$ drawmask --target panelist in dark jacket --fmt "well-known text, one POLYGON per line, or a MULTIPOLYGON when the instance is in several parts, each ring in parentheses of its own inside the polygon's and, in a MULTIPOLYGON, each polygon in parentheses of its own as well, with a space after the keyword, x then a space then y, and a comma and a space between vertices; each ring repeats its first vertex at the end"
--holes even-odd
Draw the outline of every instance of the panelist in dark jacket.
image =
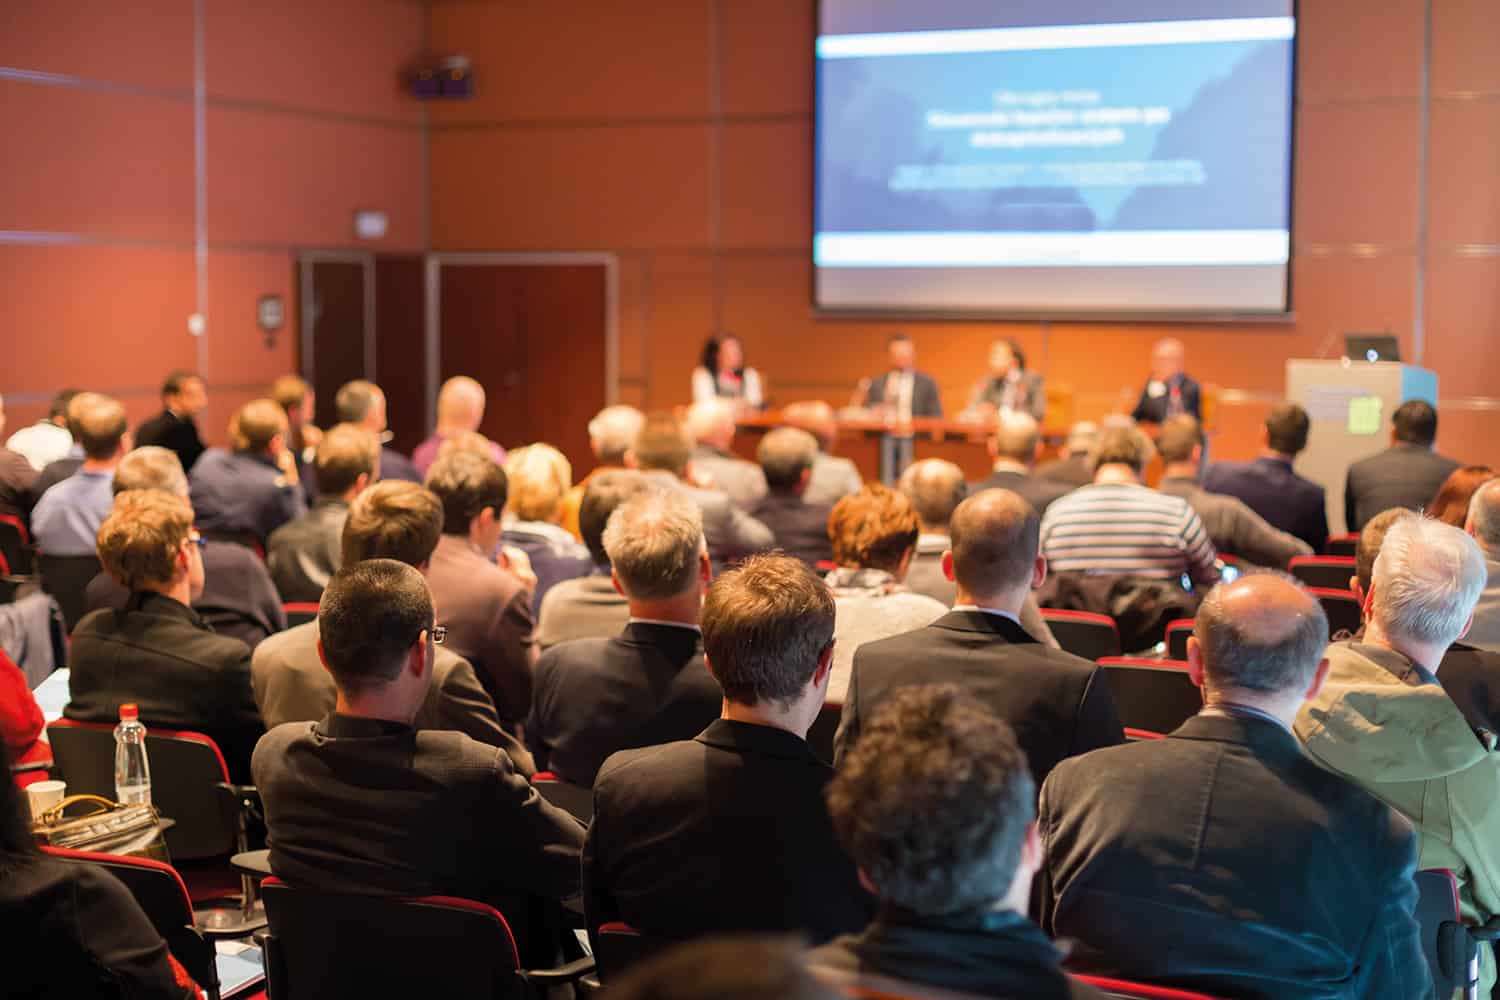
POLYGON ((585 638, 555 646, 542 655, 535 671, 532 710, 525 735, 539 767, 578 785, 591 786, 602 762, 616 751, 691 739, 720 716, 723 693, 704 665, 698 619, 711 571, 698 508, 680 493, 662 491, 643 494, 618 507, 611 517, 602 540, 612 567, 613 585, 628 599, 630 620, 621 633, 611 639, 585 638))
POLYGON ((1182 343, 1174 338, 1166 338, 1154 344, 1151 361, 1151 374, 1131 415, 1138 422, 1161 423, 1171 416, 1184 413, 1201 420, 1201 391, 1198 383, 1184 372, 1185 353, 1182 343))
POLYGON ((202 732, 219 744, 233 781, 248 781, 250 753, 264 730, 250 690, 250 648, 239 640, 217 635, 189 606, 205 584, 200 537, 193 525, 193 511, 186 501, 158 489, 120 493, 98 534, 98 553, 105 570, 132 593, 123 609, 94 611, 79 622, 72 635, 70 651, 70 700, 63 715, 84 722, 117 723, 121 703, 137 703, 141 720, 147 727, 202 732))
POLYGON ((621 920, 653 936, 684 938, 724 931, 800 932, 813 944, 863 928, 873 911, 853 865, 836 840, 824 801, 824 790, 834 772, 806 742, 805 735, 820 712, 833 663, 834 601, 825 583, 791 556, 753 556, 715 581, 708 593, 702 616, 707 665, 725 692, 724 713, 695 739, 617 753, 606 761, 594 784, 594 817, 584 849, 583 876, 586 916, 591 932, 604 923, 621 920))
POLYGON ((757 447, 757 457, 769 492, 749 511, 773 533, 776 547, 814 567, 821 561, 831 561, 833 556, 828 527, 832 504, 808 502, 805 497, 819 452, 817 440, 808 432, 797 428, 783 427, 768 432, 757 447))
POLYGON ((1345 510, 1347 531, 1359 531, 1368 520, 1384 510, 1394 507, 1420 511, 1431 501, 1447 478, 1461 463, 1434 451, 1438 427, 1438 416, 1433 406, 1424 400, 1407 400, 1392 415, 1391 446, 1386 450, 1354 463, 1348 470, 1345 491, 1345 510))
POLYGON ((1080 970, 1237 997, 1288 1000, 1335 997, 1387 1000, 1430 997, 1433 990, 1414 917, 1416 846, 1411 824, 1370 794, 1305 757, 1290 729, 1301 704, 1320 690, 1328 672, 1326 618, 1315 600, 1287 577, 1262 572, 1214 589, 1201 604, 1188 650, 1191 677, 1204 691, 1205 709, 1165 739, 1104 750, 1058 765, 1041 792, 1040 823, 1047 862, 1044 927, 1077 942, 1070 965, 1080 970))
POLYGON ((1123 742, 1123 733, 1105 676, 1096 664, 1043 644, 1020 627, 1019 615, 1027 594, 1045 578, 1045 561, 1038 556, 1040 519, 1033 508, 1018 496, 1005 490, 988 490, 966 499, 954 512, 950 525, 951 555, 946 555, 944 569, 958 584, 954 610, 923 629, 860 646, 857 652, 835 744, 836 762, 859 737, 863 720, 896 689, 915 684, 954 683, 975 695, 1015 729, 1038 786, 1060 759, 1123 742))
POLYGON ((937 383, 931 376, 915 369, 916 355, 915 347, 910 337, 904 334, 894 334, 888 342, 890 370, 870 380, 865 395, 865 405, 871 408, 884 408, 896 416, 942 418, 943 410, 937 383))

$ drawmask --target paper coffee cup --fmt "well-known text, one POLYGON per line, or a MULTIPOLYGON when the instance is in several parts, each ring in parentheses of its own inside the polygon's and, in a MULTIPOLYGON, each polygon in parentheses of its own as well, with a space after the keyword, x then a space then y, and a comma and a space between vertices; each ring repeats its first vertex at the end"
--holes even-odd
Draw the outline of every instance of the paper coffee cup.
POLYGON ((58 780, 46 780, 31 784, 27 788, 27 792, 30 798, 33 819, 39 818, 47 810, 61 802, 65 796, 66 790, 66 783, 58 780))

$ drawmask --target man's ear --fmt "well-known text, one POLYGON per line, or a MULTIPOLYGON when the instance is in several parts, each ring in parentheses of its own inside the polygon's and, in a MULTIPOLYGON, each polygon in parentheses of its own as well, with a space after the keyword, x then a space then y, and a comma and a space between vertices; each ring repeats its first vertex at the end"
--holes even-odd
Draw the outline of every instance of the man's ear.
POLYGON ((1373 577, 1369 588, 1363 592, 1361 607, 1362 620, 1369 621, 1372 615, 1373 603, 1377 588, 1373 577))
POLYGON ((713 577, 712 564, 710 556, 706 549, 700 551, 699 556, 699 575, 702 585, 705 590, 711 584, 713 577))
POLYGON ((319 661, 326 670, 332 673, 328 663, 322 640, 318 637, 316 645, 319 661))
POLYGON ((956 582, 956 578, 954 570, 954 559, 952 549, 944 550, 944 552, 941 557, 941 567, 944 578, 951 582, 956 582))
POLYGON ((429 656, 429 632, 424 631, 419 641, 415 643, 409 652, 406 668, 414 678, 420 678, 427 674, 431 668, 431 664, 429 656))
POLYGON ((623 588, 617 572, 611 567, 611 580, 613 588, 617 594, 623 597, 628 597, 623 588))
POLYGON ((1036 590, 1042 587, 1046 580, 1048 568, 1046 558, 1039 554, 1036 558, 1033 569, 1033 573, 1031 585, 1031 589, 1036 590))
POLYGON ((835 641, 831 640, 819 656, 816 669, 812 678, 814 686, 823 686, 831 673, 834 657, 835 641))
POLYGON ((1187 640, 1187 652, 1188 674, 1191 681, 1201 691, 1204 685, 1204 666, 1201 645, 1195 635, 1190 635, 1187 640))
POLYGON ((1331 666, 1330 660, 1324 656, 1320 661, 1317 668, 1304 696, 1304 701, 1310 701, 1316 698, 1322 689, 1327 679, 1331 666))

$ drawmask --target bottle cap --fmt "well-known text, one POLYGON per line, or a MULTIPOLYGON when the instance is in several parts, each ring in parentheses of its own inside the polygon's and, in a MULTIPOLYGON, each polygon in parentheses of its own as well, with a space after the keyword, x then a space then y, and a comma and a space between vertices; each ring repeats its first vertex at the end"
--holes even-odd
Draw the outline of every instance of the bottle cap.
POLYGON ((128 703, 120 705, 120 718, 122 721, 133 720, 137 720, 139 715, 138 705, 134 703, 128 703))

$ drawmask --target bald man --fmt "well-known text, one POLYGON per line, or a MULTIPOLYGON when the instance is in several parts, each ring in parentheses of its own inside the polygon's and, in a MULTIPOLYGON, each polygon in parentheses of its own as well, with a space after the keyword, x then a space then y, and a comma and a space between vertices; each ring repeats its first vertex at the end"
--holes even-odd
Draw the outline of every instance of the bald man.
POLYGON ((1038 786, 1060 759, 1124 741, 1108 682, 1096 664, 1042 643, 1021 625, 1021 613, 1029 594, 1046 579, 1046 561, 1039 556, 1039 516, 1022 498, 1006 490, 988 490, 960 502, 949 523, 950 547, 942 558, 944 572, 956 583, 956 603, 949 613, 923 629, 861 645, 855 655, 835 745, 836 759, 857 741, 863 720, 894 691, 910 685, 952 683, 969 690, 1015 729, 1038 786))
POLYGON ((1151 374, 1131 415, 1138 422, 1162 423, 1169 417, 1185 413, 1201 420, 1201 394, 1199 384, 1184 372, 1185 354, 1182 342, 1174 338, 1164 338, 1154 345, 1151 358, 1151 374))
POLYGON ((1263 571, 1214 588, 1201 603, 1188 649, 1190 679, 1203 690, 1204 710, 1164 739, 1137 742, 1061 763, 1043 787, 1039 812, 1048 883, 1042 922, 1050 933, 1076 941, 1070 968, 1228 996, 1307 1000, 1337 996, 1395 1000, 1433 995, 1415 918, 1416 843, 1410 824, 1373 796, 1304 757, 1291 730, 1299 708, 1321 690, 1328 673, 1326 619, 1316 600, 1287 576, 1263 571))
POLYGON ((782 420, 785 425, 808 431, 818 440, 819 449, 803 499, 809 503, 833 505, 845 496, 859 492, 863 485, 861 475, 852 461, 832 454, 837 439, 838 429, 834 411, 831 405, 821 400, 793 402, 782 410, 782 420))
MULTIPOLYGON (((485 389, 475 380, 467 376, 455 376, 446 380, 440 390, 437 405, 437 425, 434 435, 418 446, 412 454, 412 463, 420 477, 425 477, 428 470, 438 456, 438 452, 444 440, 457 434, 477 432, 482 422, 486 404, 485 389)), ((505 459, 505 449, 492 441, 490 447, 494 461, 503 466, 505 459)))
POLYGON ((738 507, 749 510, 757 506, 767 495, 768 487, 760 466, 736 456, 731 450, 736 430, 736 405, 731 401, 720 397, 696 401, 688 410, 686 426, 694 442, 690 460, 694 478, 702 485, 725 492, 738 507))

